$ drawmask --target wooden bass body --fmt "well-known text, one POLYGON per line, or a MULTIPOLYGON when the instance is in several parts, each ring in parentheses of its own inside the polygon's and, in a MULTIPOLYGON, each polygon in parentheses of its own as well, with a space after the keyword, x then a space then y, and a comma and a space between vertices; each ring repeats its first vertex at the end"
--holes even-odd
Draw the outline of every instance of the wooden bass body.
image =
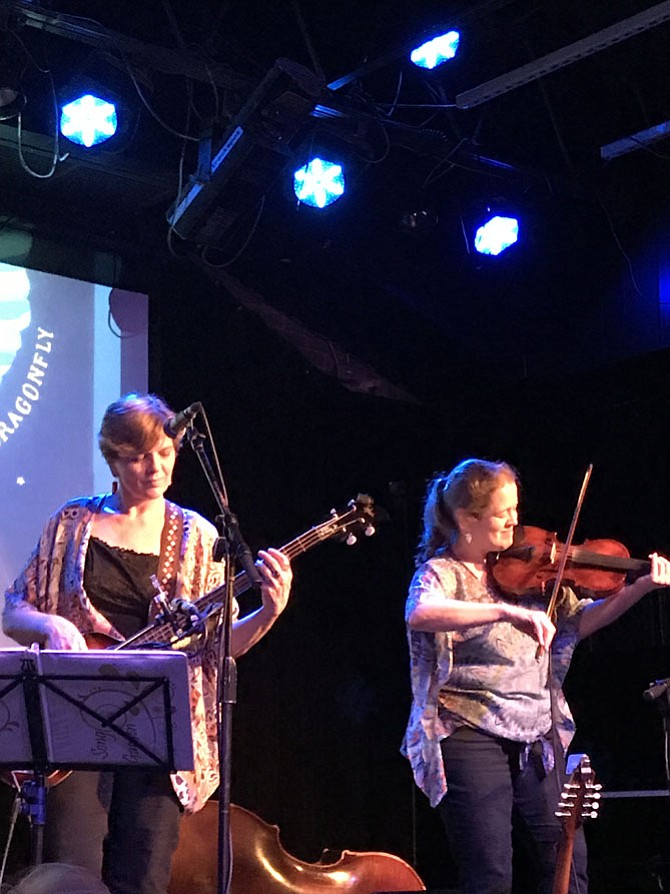
MULTIPOLYGON (((375 892, 426 891, 425 886, 413 868, 399 857, 381 852, 353 852, 345 850, 335 862, 308 863, 291 856, 280 844, 278 827, 266 823, 252 812, 233 804, 230 812, 233 856, 233 870, 230 894, 349 894, 371 894, 375 892)), ((200 812, 183 818, 179 846, 174 858, 169 894, 215 894, 217 887, 217 872, 218 805, 212 800, 200 812)))

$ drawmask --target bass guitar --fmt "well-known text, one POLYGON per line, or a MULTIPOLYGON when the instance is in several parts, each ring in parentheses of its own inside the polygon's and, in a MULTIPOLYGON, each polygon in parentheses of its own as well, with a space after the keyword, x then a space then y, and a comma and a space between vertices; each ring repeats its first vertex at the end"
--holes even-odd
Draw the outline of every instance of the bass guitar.
MULTIPOLYGON (((186 652, 191 645, 192 633, 189 629, 192 617, 197 617, 200 626, 218 614, 224 608, 225 588, 221 586, 201 596, 191 603, 185 603, 183 608, 177 608, 173 613, 159 615, 154 622, 123 642, 118 642, 99 634, 86 635, 86 640, 89 648, 109 648, 116 650, 159 646, 173 648, 180 648, 186 652)), ((375 517, 374 502, 369 495, 360 494, 347 504, 347 508, 340 512, 333 509, 327 519, 279 548, 291 561, 318 544, 337 537, 350 545, 355 543, 360 533, 370 537, 376 532, 373 523, 375 517)), ((251 587, 247 573, 243 571, 236 575, 233 587, 234 597, 239 597, 251 587)))
MULTIPOLYGON (((102 634, 92 634, 85 636, 89 649, 104 649, 119 650, 149 647, 175 648, 184 651, 195 648, 208 620, 215 618, 224 607, 225 587, 221 586, 180 607, 176 607, 160 615, 149 625, 121 643, 102 634)), ((353 545, 361 534, 371 537, 375 532, 374 524, 375 516, 374 501, 369 495, 360 494, 347 504, 347 508, 341 511, 333 509, 326 520, 309 529, 280 548, 289 559, 293 559, 321 543, 334 538, 342 540, 348 545, 353 545)), ((34 776, 29 770, 11 770, 0 773, 0 780, 20 790, 24 783, 34 776)), ((233 588, 234 596, 238 597, 251 588, 247 573, 243 571, 235 576, 233 588)), ((71 770, 56 770, 47 775, 46 784, 52 786, 66 778, 71 770)))

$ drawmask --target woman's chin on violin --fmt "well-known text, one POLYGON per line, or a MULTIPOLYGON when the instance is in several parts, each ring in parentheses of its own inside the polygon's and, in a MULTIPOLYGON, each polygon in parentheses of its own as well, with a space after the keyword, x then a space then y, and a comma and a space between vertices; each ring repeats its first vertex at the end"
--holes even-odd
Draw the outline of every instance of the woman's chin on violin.
POLYGON ((518 487, 515 479, 502 482, 491 494, 487 505, 481 509, 455 508, 454 513, 458 525, 459 535, 453 542, 452 549, 462 560, 483 565, 489 552, 496 553, 505 550, 511 546, 513 542, 515 529, 518 524, 518 487))

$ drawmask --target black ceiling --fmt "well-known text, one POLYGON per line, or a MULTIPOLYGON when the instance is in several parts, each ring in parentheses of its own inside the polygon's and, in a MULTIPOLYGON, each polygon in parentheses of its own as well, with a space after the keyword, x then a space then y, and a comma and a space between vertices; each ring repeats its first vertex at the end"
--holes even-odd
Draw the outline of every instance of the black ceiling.
POLYGON ((0 2, 0 19, 8 48, 22 60, 26 105, 19 142, 16 118, 0 123, 0 218, 6 225, 117 254, 130 284, 152 289, 154 273, 175 255, 224 268, 277 308, 415 388, 436 370, 426 368, 426 356, 440 353, 462 372, 475 358, 495 376, 552 370, 548 358, 571 355, 572 366, 663 346, 663 335, 654 317, 655 283, 644 280, 659 251, 668 195, 668 143, 661 140, 606 163, 600 147, 669 120, 670 23, 638 27, 636 34, 595 52, 599 35, 628 18, 668 6, 635 0, 487 0, 447 4, 423 0, 192 0, 187 4, 164 2, 0 2), (195 171, 197 140, 211 129, 214 148, 246 99, 279 57, 309 68, 336 90, 324 90, 322 103, 340 117, 308 119, 304 136, 315 142, 325 135, 338 141, 354 164, 347 195, 323 214, 295 204, 283 182, 281 157, 262 199, 220 245, 204 249, 169 235, 166 215, 182 183, 195 171), (51 78, 57 89, 87 63, 109 71, 144 96, 137 120, 119 148, 86 153, 60 143, 65 160, 54 163, 51 78), (466 227, 479 204, 497 197, 523 207, 525 242, 493 265, 476 258, 467 248, 466 227), (579 42, 583 57, 543 76, 532 71, 526 83, 469 109, 457 100, 473 88, 579 42), (433 25, 460 27, 462 35, 459 57, 436 72, 420 72, 404 60, 414 36, 433 25), (638 303, 642 321, 631 320, 630 303, 638 303))

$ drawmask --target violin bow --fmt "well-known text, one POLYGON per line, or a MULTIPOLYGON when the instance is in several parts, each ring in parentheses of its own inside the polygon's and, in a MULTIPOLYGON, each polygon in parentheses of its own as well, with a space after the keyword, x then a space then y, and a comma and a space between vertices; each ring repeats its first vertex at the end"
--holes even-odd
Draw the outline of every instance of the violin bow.
MULTIPOLYGON (((567 536, 562 554, 559 561, 557 573, 553 584, 551 596, 546 611, 549 618, 553 621, 554 619, 558 597, 578 521, 582 506, 593 469, 593 463, 591 463, 586 470, 567 536)), ((537 651, 538 659, 543 653, 543 648, 540 644, 537 651)))

